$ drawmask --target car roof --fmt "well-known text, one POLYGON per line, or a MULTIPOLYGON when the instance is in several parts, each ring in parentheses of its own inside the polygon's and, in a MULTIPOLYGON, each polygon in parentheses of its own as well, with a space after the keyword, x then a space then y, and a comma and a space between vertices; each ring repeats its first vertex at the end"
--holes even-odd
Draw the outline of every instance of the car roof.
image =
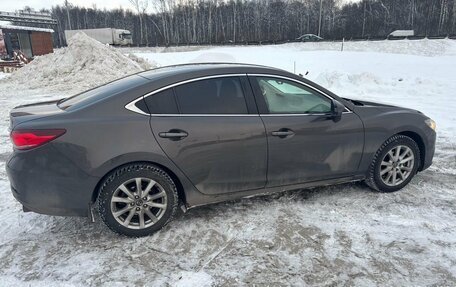
POLYGON ((158 68, 138 73, 139 76, 152 80, 161 79, 169 77, 188 77, 212 75, 223 74, 232 74, 255 73, 262 73, 285 74, 290 75, 290 73, 284 70, 260 65, 237 63, 192 63, 190 64, 184 64, 168 66, 158 68))

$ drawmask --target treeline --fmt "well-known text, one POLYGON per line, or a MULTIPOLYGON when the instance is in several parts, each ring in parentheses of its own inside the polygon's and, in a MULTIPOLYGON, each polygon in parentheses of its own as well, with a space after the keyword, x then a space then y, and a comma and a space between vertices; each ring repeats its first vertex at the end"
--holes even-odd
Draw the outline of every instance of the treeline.
POLYGON ((58 21, 56 37, 59 43, 65 43, 64 29, 83 29, 109 27, 125 29, 132 31, 134 43, 138 45, 147 45, 206 44, 259 42, 279 42, 293 40, 305 33, 319 34, 326 39, 338 39, 386 37, 392 30, 403 29, 414 29, 416 35, 429 36, 456 35, 456 0, 365 0, 349 3, 337 0, 174 0, 130 0, 133 6, 111 10, 102 10, 95 8, 85 8, 73 6, 66 2, 65 5, 53 7, 51 12, 58 21))

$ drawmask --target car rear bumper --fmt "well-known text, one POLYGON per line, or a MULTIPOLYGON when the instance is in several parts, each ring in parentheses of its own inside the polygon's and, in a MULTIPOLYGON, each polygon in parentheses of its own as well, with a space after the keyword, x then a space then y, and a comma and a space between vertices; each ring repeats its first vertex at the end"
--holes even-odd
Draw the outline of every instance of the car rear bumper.
POLYGON ((64 216, 88 216, 89 205, 91 204, 93 191, 98 181, 98 178, 91 177, 86 174, 65 157, 60 154, 52 146, 45 149, 22 152, 14 152, 7 163, 6 167, 6 171, 9 178, 13 195, 24 207, 24 211, 31 211, 42 214, 64 216))

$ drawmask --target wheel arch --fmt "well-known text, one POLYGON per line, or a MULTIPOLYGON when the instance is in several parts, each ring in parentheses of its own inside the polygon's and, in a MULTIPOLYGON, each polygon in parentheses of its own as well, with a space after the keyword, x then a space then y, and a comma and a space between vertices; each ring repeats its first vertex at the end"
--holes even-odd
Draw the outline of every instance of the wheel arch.
POLYGON ((425 158, 426 154, 426 149, 424 141, 421 135, 413 131, 407 130, 408 131, 403 131, 395 134, 397 135, 401 135, 409 137, 416 142, 419 148, 420 156, 420 160, 419 164, 418 171, 421 171, 424 165, 425 158))
POLYGON ((371 164, 374 159, 376 153, 387 140, 394 136, 399 135, 407 136, 416 142, 418 146, 420 154, 420 160, 419 164, 418 171, 422 170, 425 163, 426 149, 426 143, 423 136, 415 129, 411 127, 402 127, 386 132, 386 131, 380 136, 373 140, 369 140, 369 150, 363 157, 362 162, 360 166, 360 171, 367 173, 371 164))
POLYGON ((166 172, 171 178, 176 186, 179 200, 185 205, 187 205, 186 197, 183 185, 179 177, 171 169, 160 163, 152 161, 147 161, 140 160, 142 161, 133 161, 124 163, 119 165, 112 168, 103 175, 97 183, 93 191, 92 190, 91 204, 95 203, 98 198, 101 186, 108 176, 113 172, 118 169, 128 165, 135 164, 149 164, 154 165, 166 172))

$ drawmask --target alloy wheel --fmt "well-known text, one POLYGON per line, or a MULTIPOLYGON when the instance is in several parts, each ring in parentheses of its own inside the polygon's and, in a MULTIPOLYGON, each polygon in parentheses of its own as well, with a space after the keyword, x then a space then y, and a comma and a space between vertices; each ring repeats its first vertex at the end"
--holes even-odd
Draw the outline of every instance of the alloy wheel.
POLYGON ((117 187, 111 198, 111 212, 116 221, 125 227, 132 229, 143 229, 151 226, 158 222, 165 212, 167 205, 167 196, 163 187, 157 182, 151 179, 139 177, 137 178, 129 179, 117 187))
POLYGON ((411 176, 414 167, 415 161, 415 157, 413 151, 407 146, 403 145, 395 146, 386 153, 381 162, 380 167, 380 177, 383 183, 389 186, 397 186, 401 184, 411 176))

